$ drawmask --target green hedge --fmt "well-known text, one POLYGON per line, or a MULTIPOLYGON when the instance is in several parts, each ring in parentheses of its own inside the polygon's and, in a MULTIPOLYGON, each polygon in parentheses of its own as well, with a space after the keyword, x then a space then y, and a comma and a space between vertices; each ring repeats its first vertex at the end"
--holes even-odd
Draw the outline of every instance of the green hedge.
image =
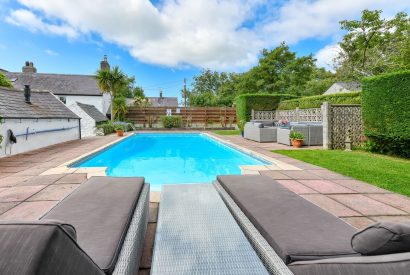
POLYGON ((161 117, 161 121, 162 123, 164 128, 181 128, 182 126, 182 117, 178 116, 163 116, 161 117))
POLYGON ((249 121, 251 118, 251 113, 252 109, 255 110, 275 110, 277 107, 280 101, 287 99, 296 98, 297 96, 286 94, 241 94, 236 99, 236 105, 237 121, 249 121))
POLYGON ((333 104, 361 104, 361 92, 351 92, 347 93, 343 93, 327 95, 313 96, 299 98, 297 99, 285 100, 281 102, 278 107, 279 110, 289 110, 294 109, 298 107, 302 109, 315 108, 319 108, 322 104, 322 103, 326 101, 333 104))
POLYGON ((370 146, 372 150, 382 153, 398 155, 409 158, 410 156, 410 71, 403 71, 369 78, 363 80, 362 109, 366 137, 367 135, 370 140, 370 146))

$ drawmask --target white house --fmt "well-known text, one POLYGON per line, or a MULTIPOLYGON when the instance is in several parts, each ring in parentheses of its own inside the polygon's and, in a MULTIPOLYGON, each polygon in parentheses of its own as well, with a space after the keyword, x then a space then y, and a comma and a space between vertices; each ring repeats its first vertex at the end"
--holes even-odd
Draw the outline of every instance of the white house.
POLYGON ((75 102, 67 107, 81 118, 81 136, 83 137, 96 136, 96 127, 97 123, 103 122, 108 120, 106 116, 105 116, 93 105, 84 104, 79 102, 75 102))
POLYGON ((0 135, 4 136, 0 146, 0 157, 17 154, 47 146, 63 142, 81 138, 80 123, 80 118, 70 110, 50 92, 31 92, 28 85, 24 91, 4 88, 0 88, 0 115, 1 119, 0 128, 0 135), (15 135, 16 143, 12 142, 15 135))
POLYGON ((344 93, 361 91, 361 84, 358 82, 337 82, 333 84, 323 95, 327 95, 340 93, 344 93))
MULTIPOLYGON (((27 61, 22 68, 22 72, 5 72, 6 77, 11 81, 15 89, 22 90, 24 89, 24 85, 29 85, 33 91, 47 91, 52 93, 58 97, 61 101, 67 105, 71 105, 77 102, 95 106, 99 111, 105 115, 109 112, 111 101, 109 94, 103 94, 99 88, 96 80, 93 75, 58 74, 37 73, 37 70, 33 63, 27 61)), ((100 64, 101 68, 109 68, 109 64, 105 55, 103 60, 100 64)))

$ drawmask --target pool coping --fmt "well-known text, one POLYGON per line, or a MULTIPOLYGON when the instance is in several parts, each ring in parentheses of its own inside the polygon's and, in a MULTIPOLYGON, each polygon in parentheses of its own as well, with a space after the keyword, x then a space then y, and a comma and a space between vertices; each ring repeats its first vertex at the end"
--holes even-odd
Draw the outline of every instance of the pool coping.
MULTIPOLYGON (((115 140, 77 157, 45 171, 41 175, 81 173, 87 175, 87 179, 94 176, 107 176, 106 171, 108 167, 70 167, 75 163, 88 158, 109 148, 139 133, 131 132, 133 133, 125 133, 125 135, 122 139, 115 140)), ((193 133, 202 134, 233 149, 270 163, 265 165, 240 165, 241 173, 242 175, 251 174, 259 174, 259 171, 276 170, 303 170, 292 165, 270 157, 246 148, 226 140, 224 140, 210 133, 198 131, 193 133)), ((191 133, 193 132, 176 131, 171 133, 164 131, 162 132, 154 132, 157 134, 178 134, 191 133)))

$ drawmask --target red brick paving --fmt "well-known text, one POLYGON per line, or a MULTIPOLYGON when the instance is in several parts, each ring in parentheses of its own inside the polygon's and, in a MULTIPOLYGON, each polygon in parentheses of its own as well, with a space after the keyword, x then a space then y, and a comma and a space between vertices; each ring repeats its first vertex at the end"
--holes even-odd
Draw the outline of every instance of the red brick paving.
POLYGON ((277 182, 278 182, 292 191, 297 194, 307 194, 318 193, 318 192, 302 184, 295 180, 277 180, 277 182))
POLYGON ((358 193, 355 191, 339 185, 333 182, 326 180, 299 180, 299 182, 306 186, 307 186, 323 194, 335 194, 354 193, 358 193))
POLYGON ((339 217, 344 217, 361 216, 361 214, 338 202, 332 199, 325 195, 321 194, 305 194, 300 196, 320 207, 325 209, 332 214, 339 217))

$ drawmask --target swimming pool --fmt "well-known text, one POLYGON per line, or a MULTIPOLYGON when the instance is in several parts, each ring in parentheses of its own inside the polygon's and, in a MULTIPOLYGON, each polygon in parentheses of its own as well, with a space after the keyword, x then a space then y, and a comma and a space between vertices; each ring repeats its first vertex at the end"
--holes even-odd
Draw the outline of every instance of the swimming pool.
POLYGON ((90 157, 76 163, 71 166, 76 167, 107 167, 106 174, 110 176, 119 177, 144 176, 151 185, 151 189, 158 190, 164 184, 205 183, 209 183, 216 179, 216 175, 241 174, 239 165, 259 165, 270 164, 265 161, 244 153, 219 142, 209 136, 202 134, 152 134, 144 133, 142 134, 136 134, 90 157))

